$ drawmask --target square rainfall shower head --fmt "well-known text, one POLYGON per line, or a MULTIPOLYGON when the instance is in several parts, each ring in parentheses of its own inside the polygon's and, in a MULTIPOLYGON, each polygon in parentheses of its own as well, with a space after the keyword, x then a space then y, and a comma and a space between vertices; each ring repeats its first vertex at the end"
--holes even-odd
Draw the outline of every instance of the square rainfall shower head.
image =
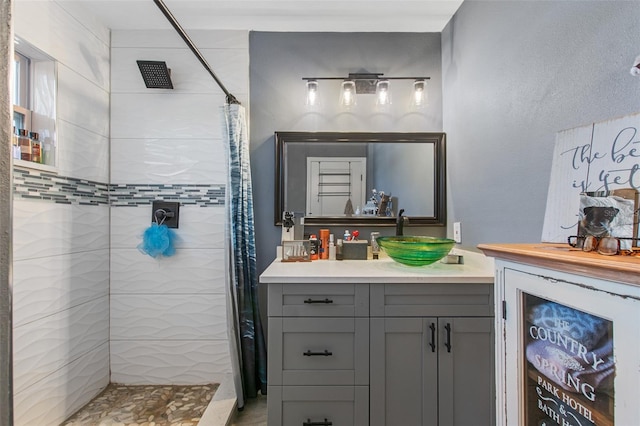
POLYGON ((145 84, 147 88, 173 89, 173 85, 170 76, 171 72, 167 67, 165 61, 159 61, 137 60, 137 63, 143 78, 145 84))

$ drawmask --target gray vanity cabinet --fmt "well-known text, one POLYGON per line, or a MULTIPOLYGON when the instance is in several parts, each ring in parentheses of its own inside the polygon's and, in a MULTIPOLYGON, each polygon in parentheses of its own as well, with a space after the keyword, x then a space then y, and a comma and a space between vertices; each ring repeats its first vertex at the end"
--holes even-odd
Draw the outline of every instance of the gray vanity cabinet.
POLYGON ((481 426, 494 424, 493 309, 493 285, 456 283, 330 284, 290 284, 270 283, 268 289, 269 324, 268 355, 268 426, 330 425, 335 426, 453 426, 481 426))
POLYGON ((371 307, 370 330, 370 425, 375 426, 409 425, 424 426, 446 425, 479 426, 495 424, 494 401, 494 375, 493 290, 491 285, 471 284, 431 284, 427 285, 405 284, 371 284, 370 289, 371 307))

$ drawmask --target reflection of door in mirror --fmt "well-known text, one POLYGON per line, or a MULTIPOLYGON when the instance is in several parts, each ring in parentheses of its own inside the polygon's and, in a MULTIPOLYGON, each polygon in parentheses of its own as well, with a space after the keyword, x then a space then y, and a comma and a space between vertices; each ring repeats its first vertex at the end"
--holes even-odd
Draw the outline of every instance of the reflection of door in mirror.
POLYGON ((362 157, 307 157, 307 193, 306 216, 349 216, 355 213, 364 203, 366 195, 366 158, 362 157))

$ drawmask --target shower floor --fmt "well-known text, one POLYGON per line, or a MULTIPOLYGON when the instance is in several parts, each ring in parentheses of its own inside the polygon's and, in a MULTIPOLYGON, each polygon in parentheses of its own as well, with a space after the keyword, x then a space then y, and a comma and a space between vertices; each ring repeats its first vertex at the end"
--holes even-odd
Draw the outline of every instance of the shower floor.
POLYGON ((215 384, 191 386, 155 385, 140 385, 136 386, 116 384, 108 384, 106 389, 61 425, 64 426, 196 426, 212 398, 219 385, 215 384))

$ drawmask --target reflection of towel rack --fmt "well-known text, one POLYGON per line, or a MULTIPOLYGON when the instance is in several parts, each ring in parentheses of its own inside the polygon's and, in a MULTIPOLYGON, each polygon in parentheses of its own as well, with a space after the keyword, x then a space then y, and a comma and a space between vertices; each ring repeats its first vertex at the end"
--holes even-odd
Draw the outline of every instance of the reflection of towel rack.
POLYGON ((320 197, 332 197, 336 196, 345 197, 351 197, 352 184, 351 181, 351 162, 348 162, 349 170, 341 171, 321 171, 322 167, 322 163, 320 161, 318 169, 318 191, 317 193, 318 201, 320 197), (331 188, 340 187, 347 187, 347 191, 333 190, 322 191, 323 187, 331 188), (337 179, 328 182, 324 181, 324 177, 332 177, 337 179), (344 177, 347 179, 339 179, 339 177, 344 177))

